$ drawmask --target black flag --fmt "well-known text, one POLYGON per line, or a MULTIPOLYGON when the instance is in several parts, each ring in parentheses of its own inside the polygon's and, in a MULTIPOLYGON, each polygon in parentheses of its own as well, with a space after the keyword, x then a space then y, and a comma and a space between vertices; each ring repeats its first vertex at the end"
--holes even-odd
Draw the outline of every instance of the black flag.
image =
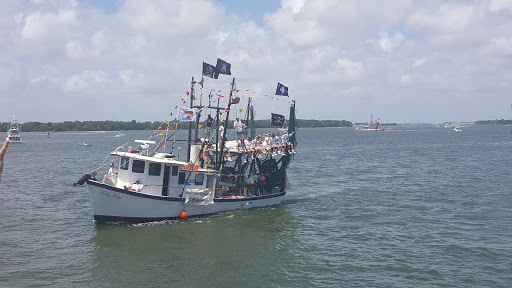
POLYGON ((215 79, 217 79, 218 73, 216 73, 216 67, 207 63, 203 62, 203 66, 202 75, 215 79))
POLYGON ((282 127, 284 125, 285 121, 285 116, 277 114, 271 113, 271 126, 275 126, 282 127))
POLYGON ((218 76, 218 74, 232 75, 231 74, 231 70, 230 72, 231 64, 219 58, 218 58, 217 62, 216 71, 216 76, 217 74, 216 80, 218 76))
POLYGON ((276 90, 276 94, 274 95, 278 95, 287 96, 289 97, 288 92, 288 87, 287 87, 282 84, 278 82, 277 88, 276 90))

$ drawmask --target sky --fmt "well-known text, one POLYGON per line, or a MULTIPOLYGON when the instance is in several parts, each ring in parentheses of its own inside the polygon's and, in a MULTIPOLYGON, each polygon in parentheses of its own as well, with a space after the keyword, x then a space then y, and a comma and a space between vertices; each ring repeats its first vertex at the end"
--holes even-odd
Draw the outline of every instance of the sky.
POLYGON ((245 109, 248 97, 253 97, 257 119, 267 119, 272 111, 286 115, 289 100, 296 100, 298 119, 348 120, 354 122, 370 121, 370 114, 384 122, 429 123, 512 118, 512 0, 436 1, 389 0, 385 1, 307 0, 257 1, 215 0, 112 0, 8 0, 2 2, 0 13, 0 122, 7 121, 15 114, 19 121, 59 122, 80 120, 159 121, 176 114, 175 105, 189 105, 180 100, 190 91, 191 79, 201 80, 203 62, 215 65, 218 57, 230 63, 232 75, 220 75, 218 79, 205 78, 203 93, 203 102, 211 91, 216 95, 225 95, 234 77, 242 101, 241 110, 245 109), (288 87, 290 97, 273 98, 278 82, 288 87))

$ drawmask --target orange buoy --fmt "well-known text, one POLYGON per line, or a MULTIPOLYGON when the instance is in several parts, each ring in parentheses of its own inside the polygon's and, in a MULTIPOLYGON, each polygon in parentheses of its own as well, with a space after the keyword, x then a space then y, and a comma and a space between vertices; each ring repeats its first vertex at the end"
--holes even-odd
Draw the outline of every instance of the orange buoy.
POLYGON ((183 211, 180 216, 180 217, 182 220, 186 220, 188 217, 188 213, 184 211, 183 211))

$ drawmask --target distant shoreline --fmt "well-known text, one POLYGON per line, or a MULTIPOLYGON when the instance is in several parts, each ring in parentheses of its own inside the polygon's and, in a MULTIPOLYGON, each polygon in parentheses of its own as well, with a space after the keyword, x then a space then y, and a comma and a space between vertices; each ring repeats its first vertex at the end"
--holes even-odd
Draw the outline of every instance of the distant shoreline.
MULTIPOLYGON (((107 132, 157 130, 162 124, 166 130, 167 125, 161 122, 153 121, 138 122, 134 120, 130 121, 115 121, 107 120, 105 121, 75 121, 53 122, 32 122, 20 123, 22 132, 42 132, 46 133, 65 132, 75 132, 90 133, 107 132)), ((345 120, 326 120, 304 119, 296 119, 297 128, 349 128, 368 124, 359 122, 355 123, 345 120)), ((460 124, 460 123, 482 125, 512 125, 512 120, 500 119, 502 120, 481 120, 473 122, 454 122, 432 123, 381 123, 385 126, 418 125, 437 125, 445 123, 460 124)), ((269 128, 269 119, 255 120, 255 128, 269 128)), ((8 122, 0 122, 0 127, 4 127, 6 132, 10 124, 8 122)), ((188 129, 188 122, 180 125, 179 130, 188 129)), ((172 127, 176 127, 176 120, 169 123, 172 127)), ((232 121, 229 122, 228 129, 232 129, 232 121)))
MULTIPOLYGON (((148 130, 167 129, 167 126, 172 127, 177 127, 178 123, 175 121, 169 122, 169 124, 159 121, 152 121, 139 122, 134 120, 130 121, 108 121, 81 121, 47 122, 32 122, 20 123, 22 132, 73 132, 105 132, 109 131, 113 132, 120 131, 135 131, 148 130)), ((345 120, 323 120, 301 119, 296 119, 296 125, 300 128, 332 128, 353 127, 352 122, 345 120)), ((255 120, 255 128, 269 128, 269 119, 255 120)), ((188 129, 189 122, 179 124, 181 130, 188 129)), ((9 126, 9 122, 0 122, 0 127, 5 127, 6 132, 9 126)), ((233 121, 229 121, 228 129, 233 128, 233 121)), ((205 125, 202 121, 200 124, 205 125)))
POLYGON ((499 120, 483 120, 475 121, 475 124, 482 125, 512 125, 512 120, 508 120, 503 119, 499 120))

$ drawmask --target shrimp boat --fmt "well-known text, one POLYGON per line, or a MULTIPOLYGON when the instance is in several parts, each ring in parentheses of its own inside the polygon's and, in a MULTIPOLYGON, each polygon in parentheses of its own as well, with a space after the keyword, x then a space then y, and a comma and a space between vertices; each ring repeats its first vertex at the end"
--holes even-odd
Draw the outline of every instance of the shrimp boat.
MULTIPOLYGON (((228 103, 225 107, 220 107, 221 96, 212 104, 212 96, 210 91, 209 104, 195 105, 197 87, 199 83, 192 78, 189 101, 190 107, 180 108, 177 119, 172 121, 165 120, 147 140, 134 140, 138 146, 125 148, 126 144, 112 151, 109 156, 116 158, 112 163, 117 163, 118 171, 111 184, 108 179, 105 183, 95 178, 99 168, 83 176, 74 186, 87 183, 95 221, 118 221, 141 222, 175 219, 213 214, 218 212, 267 206, 280 204, 289 187, 286 170, 294 156, 294 151, 291 144, 296 144, 295 135, 295 101, 291 101, 288 134, 288 144, 282 145, 279 152, 277 146, 257 149, 240 148, 240 144, 245 142, 250 146, 247 140, 228 141, 227 135, 230 112, 238 114, 240 103, 234 77, 230 87, 228 103), (174 151, 180 140, 176 140, 177 129, 188 125, 188 139, 181 142, 188 147, 186 161, 179 161, 179 151, 174 151), (208 115, 209 122, 205 121, 200 124, 203 115, 208 115), (213 120, 211 114, 217 115, 213 120)), ((253 115, 252 99, 249 97, 244 124, 254 123, 253 115)), ((255 127, 247 127, 246 133, 254 137, 255 127)))
POLYGON ((9 125, 9 127, 8 134, 6 139, 9 140, 10 143, 22 143, 22 140, 20 132, 20 126, 15 117, 14 115, 9 125))
POLYGON ((373 114, 371 114, 371 118, 369 123, 368 124, 357 128, 357 130, 368 131, 385 131, 385 130, 380 122, 380 119, 373 121, 373 114))

